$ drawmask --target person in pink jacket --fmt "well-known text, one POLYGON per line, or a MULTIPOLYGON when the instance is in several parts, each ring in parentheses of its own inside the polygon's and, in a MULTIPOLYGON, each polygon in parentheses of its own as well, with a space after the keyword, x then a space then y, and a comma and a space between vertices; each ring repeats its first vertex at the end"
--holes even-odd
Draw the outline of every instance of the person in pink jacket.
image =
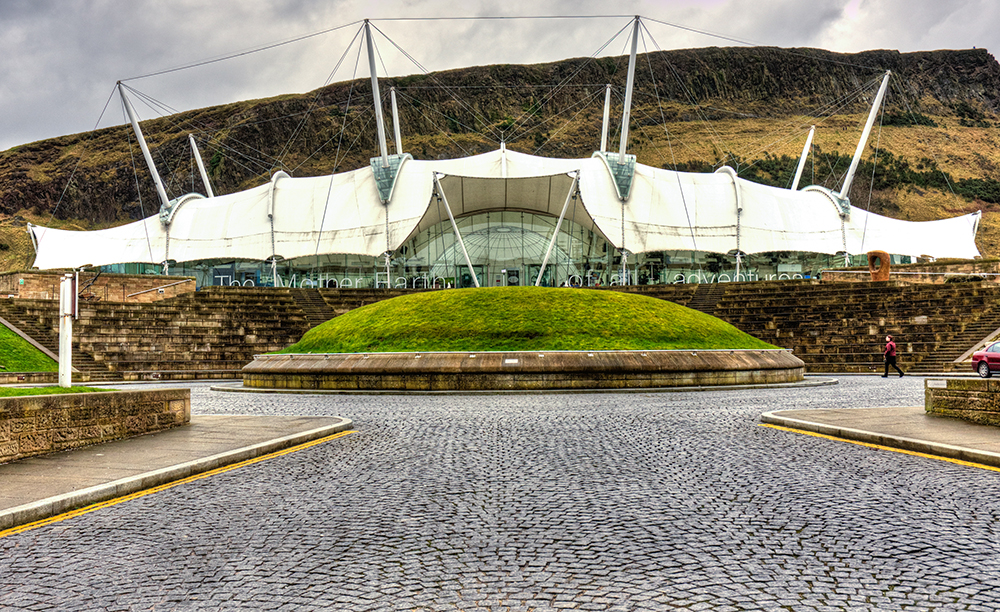
POLYGON ((898 373, 899 377, 903 377, 904 373, 899 368, 896 363, 897 350, 895 344, 891 335, 887 335, 885 339, 886 343, 885 349, 883 354, 885 363, 885 372, 882 377, 885 378, 888 376, 890 364, 898 373))

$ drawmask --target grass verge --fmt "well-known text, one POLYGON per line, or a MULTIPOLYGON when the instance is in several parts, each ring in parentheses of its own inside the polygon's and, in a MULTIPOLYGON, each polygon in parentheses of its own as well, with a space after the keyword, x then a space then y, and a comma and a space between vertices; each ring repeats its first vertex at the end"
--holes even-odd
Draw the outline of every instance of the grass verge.
POLYGON ((0 325, 0 364, 5 372, 51 372, 58 371, 58 363, 43 353, 5 326, 0 325))
POLYGON ((668 301, 616 291, 526 287, 503 287, 438 291, 402 296, 362 307, 322 324, 306 333, 300 341, 279 353, 345 353, 368 352, 594 350, 715 349, 759 349, 778 348, 753 337, 716 318, 668 301))

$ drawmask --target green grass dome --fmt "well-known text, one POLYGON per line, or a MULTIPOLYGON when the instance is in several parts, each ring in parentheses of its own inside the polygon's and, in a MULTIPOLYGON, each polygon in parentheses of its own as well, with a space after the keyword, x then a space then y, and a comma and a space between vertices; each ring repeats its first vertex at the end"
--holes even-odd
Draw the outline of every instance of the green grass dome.
POLYGON ((755 338, 716 318, 668 301, 618 291, 533 287, 499 287, 491 288, 432 291, 401 296, 358 308, 309 330, 299 342, 285 349, 280 353, 353 353, 376 352, 597 350, 716 349, 772 349, 776 347, 755 338))

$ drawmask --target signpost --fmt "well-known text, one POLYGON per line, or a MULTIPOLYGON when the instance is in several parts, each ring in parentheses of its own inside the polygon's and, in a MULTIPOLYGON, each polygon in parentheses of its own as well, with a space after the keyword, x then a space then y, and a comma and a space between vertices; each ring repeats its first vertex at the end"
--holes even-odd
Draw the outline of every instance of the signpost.
POLYGON ((60 300, 59 363, 58 379, 60 387, 68 388, 72 386, 72 323, 78 314, 78 300, 77 289, 78 277, 73 274, 65 274, 60 280, 60 300))

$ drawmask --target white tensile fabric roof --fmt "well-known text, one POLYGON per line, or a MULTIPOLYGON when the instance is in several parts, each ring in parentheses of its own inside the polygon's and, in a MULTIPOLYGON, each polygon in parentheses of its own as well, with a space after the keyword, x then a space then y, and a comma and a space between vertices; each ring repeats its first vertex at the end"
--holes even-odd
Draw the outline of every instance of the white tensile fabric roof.
POLYGON ((268 184, 230 195, 187 199, 176 211, 168 230, 156 216, 111 229, 86 232, 30 226, 36 245, 36 269, 73 268, 121 263, 154 263, 217 259, 265 260, 275 255, 287 259, 319 254, 351 254, 375 256, 397 248, 416 232, 448 219, 443 206, 432 205, 436 172, 452 213, 457 217, 487 210, 519 210, 559 216, 577 172, 581 197, 572 201, 566 216, 604 236, 613 245, 633 253, 670 250, 755 253, 773 251, 802 251, 822 253, 884 251, 895 254, 972 259, 980 255, 974 243, 980 212, 939 221, 913 222, 891 219, 852 207, 844 222, 830 198, 817 190, 791 191, 733 178, 729 173, 681 173, 637 164, 631 192, 623 206, 603 159, 558 159, 533 156, 503 149, 460 159, 432 161, 408 160, 401 166, 389 205, 381 204, 371 167, 324 177, 295 178, 279 173, 268 184))

